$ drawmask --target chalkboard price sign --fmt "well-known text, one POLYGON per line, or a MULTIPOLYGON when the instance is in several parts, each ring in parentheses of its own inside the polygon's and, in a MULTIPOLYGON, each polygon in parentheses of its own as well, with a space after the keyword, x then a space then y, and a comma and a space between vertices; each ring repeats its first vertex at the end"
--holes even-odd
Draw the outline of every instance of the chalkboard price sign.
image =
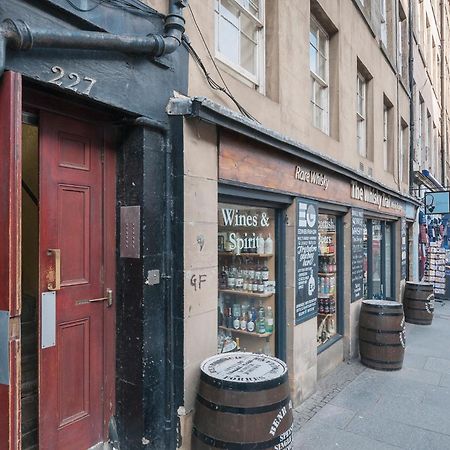
POLYGON ((295 321, 296 325, 306 321, 317 316, 317 299, 318 289, 317 282, 318 260, 318 208, 317 203, 302 199, 297 199, 297 205, 296 212, 297 216, 296 227, 296 287, 295 310, 295 321))
POLYGON ((352 208, 352 228, 351 232, 352 238, 352 245, 351 249, 352 253, 352 262, 351 266, 352 272, 352 302, 363 298, 364 255, 364 213, 362 209, 352 208))

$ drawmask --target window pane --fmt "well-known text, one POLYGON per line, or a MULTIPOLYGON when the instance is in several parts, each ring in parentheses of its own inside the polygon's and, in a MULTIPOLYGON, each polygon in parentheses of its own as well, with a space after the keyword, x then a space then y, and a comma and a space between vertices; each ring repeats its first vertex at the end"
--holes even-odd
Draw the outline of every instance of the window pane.
POLYGON ((319 53, 319 61, 318 74, 323 80, 327 81, 327 73, 326 75, 327 69, 327 61, 323 55, 319 53))
POLYGON ((314 72, 315 73, 317 73, 317 51, 311 44, 310 47, 310 70, 314 72))
POLYGON ((218 46, 219 52, 232 62, 238 64, 239 62, 239 31, 236 27, 226 20, 221 17, 219 19, 219 39, 218 46))
POLYGON ((318 310, 317 333, 317 344, 321 345, 337 334, 337 330, 338 314, 341 314, 337 297, 338 290, 337 287, 339 269, 337 255, 337 244, 339 238, 336 225, 337 218, 331 215, 319 214, 319 222, 318 226, 319 236, 318 285, 318 310))
POLYGON ((311 20, 310 27, 310 44, 314 46, 317 50, 318 46, 318 39, 317 41, 318 28, 316 24, 312 21, 311 20))
POLYGON ((319 128, 322 128, 323 120, 323 110, 319 107, 316 106, 315 111, 315 116, 314 125, 319 128))
POLYGON ((386 255, 385 259, 386 265, 385 269, 386 271, 386 277, 384 285, 385 295, 386 298, 392 298, 392 265, 391 254, 392 248, 391 250, 392 238, 392 226, 390 223, 386 223, 385 232, 386 243, 385 244, 385 251, 386 255))
POLYGON ((256 46, 253 42, 243 35, 241 35, 241 60, 240 65, 250 73, 255 74, 256 72, 255 68, 256 64, 256 46))
POLYGON ((221 16, 237 27, 239 26, 239 11, 237 7, 227 0, 222 0, 221 2, 221 6, 220 10, 221 16))
POLYGON ((240 4, 247 10, 252 14, 258 17, 259 13, 259 0, 237 0, 239 4, 240 4))
POLYGON ((379 299, 383 298, 382 285, 382 270, 381 249, 382 243, 381 222, 377 220, 372 220, 372 231, 373 235, 372 240, 372 282, 373 280, 372 287, 373 298, 377 298, 379 299))
POLYGON ((327 100, 328 89, 319 85, 318 84, 319 88, 317 95, 318 103, 321 108, 325 110, 326 109, 327 109, 327 100))
POLYGON ((247 37, 255 42, 256 42, 257 36, 257 29, 255 23, 246 16, 242 14, 240 18, 241 20, 241 30, 247 37))
POLYGON ((324 56, 325 58, 327 55, 326 47, 327 43, 327 37, 323 32, 319 31, 319 50, 324 56))
POLYGON ((368 240, 368 220, 364 220, 363 239, 363 298, 367 299, 368 297, 368 244, 367 246, 368 240))

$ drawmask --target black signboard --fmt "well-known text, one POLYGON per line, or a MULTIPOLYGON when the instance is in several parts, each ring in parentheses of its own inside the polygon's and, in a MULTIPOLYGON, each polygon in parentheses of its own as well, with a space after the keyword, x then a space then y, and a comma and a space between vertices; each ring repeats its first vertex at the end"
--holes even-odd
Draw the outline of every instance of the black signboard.
POLYGON ((317 316, 317 297, 318 291, 317 282, 318 260, 318 208, 317 203, 302 199, 297 199, 296 218, 296 283, 295 306, 295 321, 296 325, 308 320, 317 316))
POLYGON ((407 275, 407 247, 408 243, 407 238, 407 227, 406 220, 405 218, 401 218, 401 279, 406 279, 407 275))
POLYGON ((352 208, 352 228, 351 232, 352 240, 351 252, 352 251, 351 277, 352 283, 351 282, 352 292, 352 302, 363 298, 363 286, 364 266, 363 268, 364 260, 364 213, 362 209, 352 208))

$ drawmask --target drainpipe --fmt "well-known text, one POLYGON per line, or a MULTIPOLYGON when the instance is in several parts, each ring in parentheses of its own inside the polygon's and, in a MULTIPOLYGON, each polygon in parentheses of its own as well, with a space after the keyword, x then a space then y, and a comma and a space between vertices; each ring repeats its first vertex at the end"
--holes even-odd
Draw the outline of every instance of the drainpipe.
POLYGON ((415 6, 413 1, 409 0, 408 8, 409 22, 408 38, 409 44, 409 62, 408 66, 409 76, 409 83, 410 99, 409 106, 410 118, 409 122, 410 134, 409 153, 410 151, 409 166, 409 186, 410 194, 413 195, 414 173, 415 145, 414 147, 415 137, 415 107, 414 84, 414 41, 413 37, 414 15, 413 9, 415 6))
POLYGON ((440 30, 441 40, 440 59, 441 63, 440 72, 440 76, 441 90, 440 94, 441 108, 441 140, 440 144, 441 148, 441 181, 443 186, 447 186, 447 175, 446 173, 447 169, 446 126, 447 128, 446 119, 446 109, 447 107, 445 93, 446 93, 445 86, 445 72, 444 68, 445 54, 445 8, 444 1, 440 0, 440 30))
POLYGON ((142 54, 153 57, 159 57, 173 52, 180 46, 185 29, 185 20, 182 13, 183 9, 188 4, 188 0, 169 0, 169 13, 165 19, 164 35, 152 34, 145 36, 121 35, 99 32, 76 30, 66 30, 34 29, 24 21, 20 20, 5 19, 0 26, 0 77, 3 73, 5 68, 6 52, 7 47, 16 50, 29 50, 33 48, 62 48, 116 51, 127 53, 142 54))

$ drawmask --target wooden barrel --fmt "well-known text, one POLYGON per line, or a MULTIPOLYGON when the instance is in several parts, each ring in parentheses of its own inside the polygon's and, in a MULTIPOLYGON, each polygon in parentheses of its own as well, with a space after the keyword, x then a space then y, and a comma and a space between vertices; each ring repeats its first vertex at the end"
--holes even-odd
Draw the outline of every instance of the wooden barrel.
POLYGON ((405 322, 402 304, 394 301, 378 300, 364 300, 361 307, 359 325, 359 339, 361 362, 365 365, 371 368, 381 370, 398 370, 402 368, 405 345, 405 322))
POLYGON ((433 284, 429 283, 406 282, 404 294, 404 300, 403 302, 406 322, 421 325, 431 325, 434 311, 434 295, 433 284))
POLYGON ((192 450, 221 449, 249 450, 254 449, 292 449, 292 436, 293 424, 292 405, 289 394, 288 374, 286 364, 278 359, 264 355, 242 352, 222 354, 209 358, 202 363, 199 389, 196 402, 192 440, 192 450))

